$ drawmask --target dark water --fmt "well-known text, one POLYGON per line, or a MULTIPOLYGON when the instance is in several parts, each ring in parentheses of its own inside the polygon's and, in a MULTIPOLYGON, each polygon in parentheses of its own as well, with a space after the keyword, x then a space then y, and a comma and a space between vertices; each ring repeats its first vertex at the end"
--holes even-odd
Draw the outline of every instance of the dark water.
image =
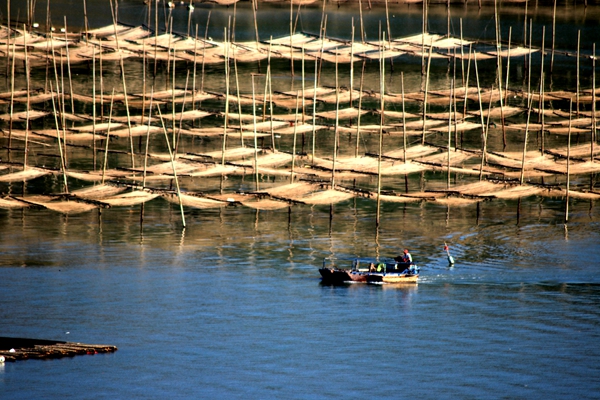
MULTIPOLYGON (((0 210, 0 331, 3 335, 118 345, 117 353, 44 361, 31 360, 0 365, 1 398, 409 398, 598 398, 600 389, 600 226, 597 203, 571 199, 568 226, 564 226, 565 199, 535 196, 518 201, 494 200, 457 207, 430 203, 382 206, 381 227, 375 228, 376 209, 373 200, 356 199, 331 206, 301 206, 275 211, 257 211, 238 206, 214 210, 186 210, 187 227, 182 231, 180 211, 158 198, 141 207, 119 208, 65 216, 47 210, 0 210), (423 270, 418 286, 322 286, 317 269, 325 256, 393 256, 407 246, 423 270), (457 265, 449 269, 442 243, 448 242, 457 265)), ((573 50, 578 28, 589 38, 597 22, 598 7, 584 11, 563 5, 559 21, 564 29, 558 39, 563 47, 573 50)), ((493 13, 470 6, 459 9, 470 37, 493 37, 493 13)), ((211 34, 217 39, 233 9, 200 6, 193 15, 196 24, 206 19, 207 9, 213 9, 211 34)), ((261 29, 276 36, 288 34, 287 6, 270 6, 270 23, 261 23, 261 29)), ((141 2, 119 2, 119 19, 137 25, 148 19, 141 2)), ((68 8, 72 27, 82 23, 81 2, 58 1, 52 20, 58 23, 68 8)), ((87 1, 93 27, 111 23, 110 11, 104 1, 87 1)), ((348 21, 358 10, 329 8, 339 36, 348 36, 348 21)), ((420 33, 420 7, 397 6, 408 16, 401 32, 408 34, 420 33)), ((59 177, 29 181, 27 190, 36 193, 61 190, 59 177)), ((514 22, 513 37, 522 37, 522 7, 506 8, 505 20, 514 22)), ((248 5, 239 5, 247 17, 238 19, 238 34, 252 40, 253 34, 248 5)), ((303 30, 314 31, 321 19, 318 6, 302 15, 303 30)), ((563 61, 569 68, 554 79, 573 90, 573 61, 563 61)), ((226 190, 252 187, 252 178, 231 177, 226 183, 226 190)), ((195 179, 185 182, 188 188, 218 188, 218 179, 195 179)), ((445 174, 430 174, 410 178, 411 189, 418 189, 420 179, 445 181, 445 174)), ((369 33, 375 35, 383 13, 370 11, 369 33)), ((23 184, 0 185, 1 194, 22 192, 23 184)), ((187 28, 187 11, 177 8, 179 31, 187 28)), ((446 28, 445 11, 431 17, 443 33, 446 28)), ((535 12, 535 20, 550 20, 547 7, 535 12)), ((574 182, 583 187, 598 178, 584 177, 574 182)), ((392 178, 385 183, 396 188, 402 184, 392 178)), ((455 176, 453 182, 467 181, 469 177, 455 176)), ((374 180, 364 179, 363 186, 374 186, 374 180)), ((38 1, 38 18, 46 6, 38 1)), ((87 85, 82 71, 78 85, 87 85)), ((441 75, 439 88, 448 78, 441 75)))

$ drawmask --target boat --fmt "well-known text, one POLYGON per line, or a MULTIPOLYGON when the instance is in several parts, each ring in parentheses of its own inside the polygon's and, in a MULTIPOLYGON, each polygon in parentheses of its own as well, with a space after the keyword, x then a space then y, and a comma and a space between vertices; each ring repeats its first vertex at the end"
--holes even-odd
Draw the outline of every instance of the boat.
POLYGON ((400 262, 392 259, 358 258, 347 259, 329 258, 323 258, 323 266, 319 270, 323 283, 330 284, 365 283, 376 284, 399 283, 406 283, 417 284, 419 275, 419 269, 416 264, 400 262), (339 264, 348 264, 348 268, 340 267, 339 264))

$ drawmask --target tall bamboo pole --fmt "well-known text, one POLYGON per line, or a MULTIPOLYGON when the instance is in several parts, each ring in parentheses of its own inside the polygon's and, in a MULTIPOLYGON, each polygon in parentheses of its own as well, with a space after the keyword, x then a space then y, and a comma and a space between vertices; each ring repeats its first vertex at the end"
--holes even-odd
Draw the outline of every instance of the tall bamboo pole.
POLYGON ((551 75, 553 71, 554 61, 555 46, 556 28, 556 10, 557 0, 554 0, 553 12, 552 23, 552 43, 551 60, 550 69, 550 73, 551 75))
POLYGON ((427 68, 426 80, 424 97, 423 108, 423 120, 422 139, 421 144, 423 145, 425 144, 426 128, 426 119, 427 105, 427 101, 429 81, 430 72, 431 58, 432 50, 433 46, 431 42, 429 51, 429 55, 428 59, 427 68))
POLYGON ((102 178, 101 183, 104 184, 105 179, 105 175, 107 164, 108 152, 108 148, 110 140, 110 133, 112 122, 112 115, 114 100, 114 92, 115 90, 113 86, 111 97, 110 105, 109 110, 109 114, 107 134, 105 142, 105 146, 104 159, 102 171, 102 178))
POLYGON ((576 113, 577 117, 579 117, 579 113, 580 91, 580 35, 581 31, 579 30, 578 29, 577 42, 577 55, 576 66, 577 72, 576 93, 576 113))
POLYGON ((336 48, 335 59, 335 75, 336 97, 336 108, 335 117, 334 138, 333 155, 332 178, 331 182, 332 189, 335 189, 335 172, 337 157, 339 142, 339 88, 338 65, 338 53, 336 48))
POLYGON ((57 112, 52 87, 52 83, 50 83, 50 89, 53 108, 53 112, 55 121, 55 125, 57 133, 57 141, 61 162, 61 168, 63 175, 63 180, 66 193, 69 193, 67 178, 65 159, 63 153, 61 141, 60 131, 57 112))
POLYGON ((570 102, 569 123, 568 135, 567 158, 567 175, 566 188, 565 211, 565 223, 568 223, 569 210, 570 184, 570 157, 571 141, 572 107, 572 98, 570 102))
POLYGON ((498 12, 497 7, 497 0, 494 0, 495 13, 496 29, 496 38, 497 60, 497 81, 499 93, 500 108, 501 114, 501 118, 503 137, 503 145, 505 149, 507 145, 506 132, 503 103, 502 86, 502 67, 501 44, 501 37, 500 24, 498 12))
POLYGON ((122 79, 123 93, 127 119, 127 123, 129 135, 129 139, 131 156, 131 167, 135 169, 134 149, 133 145, 132 126, 129 108, 126 80, 125 70, 124 66, 123 55, 120 48, 118 34, 117 24, 117 20, 113 11, 112 4, 112 0, 110 0, 111 11, 113 18, 113 23, 115 34, 115 38, 117 45, 117 51, 119 52, 120 66, 122 79))
MULTIPOLYGON (((385 102, 385 64, 383 54, 383 45, 380 48, 380 100, 380 106, 381 110, 380 115, 379 139, 378 162, 378 166, 377 197, 376 227, 380 225, 381 197, 381 170, 383 146, 383 134, 385 102)), ((385 32, 382 32, 383 38, 382 43, 385 43, 385 32)))
MULTIPOLYGON (((9 159, 10 161, 10 156, 12 144, 12 128, 13 124, 14 104, 14 95, 15 89, 14 91, 15 81, 15 64, 16 50, 15 48, 16 44, 16 40, 13 40, 12 53, 12 57, 10 57, 11 61, 7 64, 10 64, 10 87, 11 93, 10 97, 9 124, 9 130, 8 147, 9 159)), ((7 43, 11 41, 7 40, 7 43)))
MULTIPOLYGON (((479 107, 480 120, 482 132, 482 143, 486 135, 486 129, 484 121, 483 109, 479 78, 478 72, 477 57, 477 51, 474 54, 474 64, 476 80, 478 97, 479 107)), ((482 147, 482 160, 480 174, 480 180, 482 180, 482 175, 483 167, 485 156, 485 147, 482 147)), ((492 90, 490 94, 490 104, 493 94, 493 85, 492 90)))
POLYGON ((157 103, 156 107, 161 123, 167 146, 169 153, 171 163, 174 177, 179 204, 182 221, 183 228, 187 227, 186 226, 185 218, 184 213, 181 195, 180 187, 177 174, 175 162, 174 155, 171 149, 171 144, 170 146, 168 135, 160 109, 159 105, 157 103))
POLYGON ((290 36, 290 65, 292 80, 294 76, 294 64, 293 49, 294 51, 293 44, 293 1, 290 1, 290 18, 289 22, 290 36))
MULTIPOLYGON (((365 40, 364 25, 363 21, 362 6, 362 0, 359 0, 359 13, 360 23, 361 37, 361 41, 364 45, 365 40)), ((323 3, 325 4, 325 0, 324 1, 323 3)))
POLYGON ((510 64, 511 42, 512 26, 510 26, 509 29, 508 39, 507 52, 507 62, 506 71, 505 92, 505 104, 508 103, 509 82, 510 68, 510 64))
POLYGON ((96 114, 97 116, 96 109, 96 48, 97 47, 93 46, 92 73, 92 111, 93 123, 92 127, 93 141, 93 160, 94 172, 96 169, 97 157, 96 152, 97 154, 96 143, 96 114))
POLYGON ((451 175, 450 167, 451 162, 451 148, 452 126, 452 96, 454 89, 454 78, 452 78, 450 87, 449 106, 448 130, 447 153, 447 189, 451 188, 450 187, 451 175))
POLYGON ((427 25, 427 0, 423 0, 422 21, 422 48, 421 55, 422 53, 421 66, 421 70, 422 76, 425 72, 425 37, 427 33, 428 30, 427 25))
POLYGON ((404 163, 407 164, 407 141, 406 122, 405 99, 404 83, 404 79, 403 72, 401 72, 401 85, 402 107, 402 114, 403 136, 403 155, 404 163))
MULTIPOLYGON (((28 57, 28 53, 26 43, 24 43, 25 66, 26 86, 27 98, 26 107, 25 136, 24 150, 23 167, 24 172, 27 168, 28 158, 28 141, 30 118, 29 112, 30 110, 30 70, 28 57)), ((25 32, 26 32, 26 26, 22 25, 25 32)), ((24 42, 26 42, 25 35, 24 36, 24 42)))
POLYGON ((257 134, 256 109, 255 88, 255 84, 254 82, 255 74, 252 74, 251 78, 252 82, 252 92, 253 114, 253 122, 254 144, 254 161, 255 183, 255 188, 257 192, 259 189, 259 183, 258 160, 258 145, 257 134))
POLYGON ((297 92, 296 105, 296 109, 294 127, 293 140, 292 157, 292 161, 290 179, 290 183, 291 185, 294 181, 295 165, 296 151, 297 129, 298 121, 298 117, 300 98, 300 92, 297 92))
POLYGON ((71 103, 71 111, 74 116, 75 113, 74 101, 73 94, 73 88, 71 71, 70 64, 70 58, 68 42, 69 42, 67 34, 67 20, 65 15, 64 19, 65 33, 65 50, 67 61, 67 67, 69 83, 69 87, 71 103))
POLYGON ((150 134, 151 120, 153 100, 153 92, 154 87, 152 84, 151 91, 151 95, 149 107, 148 112, 148 128, 146 134, 146 139, 144 157, 144 163, 143 174, 142 187, 146 187, 147 164, 149 148, 150 134))
POLYGON ((227 137, 227 126, 229 115, 229 50, 230 46, 228 42, 227 31, 227 27, 224 30, 224 48, 223 46, 225 62, 224 64, 225 72, 225 110, 223 130, 222 155, 221 161, 221 165, 224 166, 225 164, 225 157, 227 137))
POLYGON ((596 139, 597 132, 596 130, 597 126, 596 107, 596 86, 595 82, 596 76, 595 67, 596 69, 596 58, 595 53, 596 48, 595 43, 593 43, 592 66, 592 130, 590 146, 590 150, 591 152, 590 157, 590 161, 594 162, 593 161, 594 157, 594 147, 596 139))
POLYGON ((361 77, 359 89, 358 110, 357 116, 356 139, 355 153, 355 157, 358 157, 358 152, 360 140, 360 135, 362 108, 363 89, 364 81, 364 75, 366 64, 366 60, 363 60, 363 63, 361 71, 361 77))

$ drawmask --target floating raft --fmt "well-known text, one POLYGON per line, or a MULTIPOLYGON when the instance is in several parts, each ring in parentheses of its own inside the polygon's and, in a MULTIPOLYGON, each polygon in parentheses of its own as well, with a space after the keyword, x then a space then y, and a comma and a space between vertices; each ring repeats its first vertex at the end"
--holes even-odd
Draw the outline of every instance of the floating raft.
POLYGON ((109 353, 117 350, 117 346, 108 345, 86 344, 74 342, 56 341, 36 339, 13 338, 7 337, 0 337, 0 360, 11 362, 19 360, 34 359, 46 359, 68 357, 79 355, 103 353, 109 353))

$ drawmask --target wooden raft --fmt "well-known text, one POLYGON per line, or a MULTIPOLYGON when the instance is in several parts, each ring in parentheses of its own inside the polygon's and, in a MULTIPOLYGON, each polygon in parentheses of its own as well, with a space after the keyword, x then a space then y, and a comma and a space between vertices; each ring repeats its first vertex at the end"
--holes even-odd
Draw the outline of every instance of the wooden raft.
POLYGON ((34 359, 44 359, 70 357, 77 355, 107 353, 116 351, 118 347, 111 345, 85 344, 76 342, 54 341, 49 340, 29 339, 20 338, 0 337, 0 361, 3 356, 5 362, 11 362, 19 360, 34 359))

